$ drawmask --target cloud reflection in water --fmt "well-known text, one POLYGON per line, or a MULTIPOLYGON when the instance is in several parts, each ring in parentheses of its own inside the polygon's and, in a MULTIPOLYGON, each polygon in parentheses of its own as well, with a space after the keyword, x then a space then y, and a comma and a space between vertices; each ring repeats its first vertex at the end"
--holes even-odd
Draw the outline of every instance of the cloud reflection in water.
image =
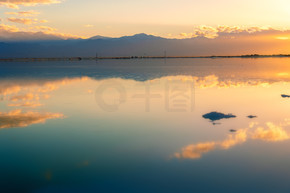
POLYGON ((25 127, 26 127, 33 124, 45 123, 47 119, 53 119, 64 118, 64 115, 60 113, 43 113, 28 111, 30 112, 23 112, 20 110, 12 110, 14 111, 6 112, 0 112, 0 129, 10 128, 25 127))
POLYGON ((174 154, 174 157, 180 159, 198 159, 202 157, 202 155, 211 151, 222 149, 226 150, 237 145, 245 143, 247 139, 267 141, 270 142, 275 142, 289 140, 290 138, 290 132, 286 130, 285 126, 286 127, 290 125, 290 122, 284 122, 284 123, 277 125, 271 122, 266 123, 266 127, 260 126, 254 122, 250 123, 249 128, 242 129, 238 130, 236 134, 229 134, 226 139, 222 141, 204 142, 199 143, 195 144, 191 144, 182 148, 181 151, 174 154))

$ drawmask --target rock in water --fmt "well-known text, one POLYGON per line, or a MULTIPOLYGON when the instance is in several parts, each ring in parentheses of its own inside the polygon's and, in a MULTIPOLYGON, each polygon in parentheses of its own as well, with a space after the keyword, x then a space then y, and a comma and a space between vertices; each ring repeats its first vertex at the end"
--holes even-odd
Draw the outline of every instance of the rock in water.
POLYGON ((203 118, 208 119, 212 120, 210 121, 215 121, 223 119, 236 118, 236 116, 231 114, 225 114, 218 112, 213 112, 203 115, 203 118))
POLYGON ((290 95, 282 94, 281 97, 284 98, 290 98, 290 95))
POLYGON ((253 118, 257 118, 257 116, 253 115, 249 115, 248 118, 253 119, 253 118))

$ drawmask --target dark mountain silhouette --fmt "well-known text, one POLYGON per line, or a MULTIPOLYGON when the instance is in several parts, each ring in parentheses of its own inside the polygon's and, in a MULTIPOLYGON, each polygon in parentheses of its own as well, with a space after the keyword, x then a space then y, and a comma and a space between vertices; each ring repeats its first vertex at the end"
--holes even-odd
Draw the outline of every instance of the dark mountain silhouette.
POLYGON ((279 53, 283 53, 283 49, 276 48, 278 44, 273 45, 273 42, 259 42, 254 42, 250 40, 233 39, 223 36, 214 39, 210 39, 203 37, 199 37, 188 39, 168 39, 151 35, 143 34, 138 34, 131 36, 126 36, 118 38, 112 38, 100 36, 95 36, 91 38, 87 39, 50 40, 43 40, 39 41, 35 40, 31 41, 7 42, 0 42, 0 58, 28 58, 51 57, 90 57, 98 55, 100 57, 152 56, 164 56, 165 50, 168 56, 186 56, 231 55, 240 55, 252 53, 270 54, 274 54, 276 53, 264 53, 265 47, 270 47, 279 53))

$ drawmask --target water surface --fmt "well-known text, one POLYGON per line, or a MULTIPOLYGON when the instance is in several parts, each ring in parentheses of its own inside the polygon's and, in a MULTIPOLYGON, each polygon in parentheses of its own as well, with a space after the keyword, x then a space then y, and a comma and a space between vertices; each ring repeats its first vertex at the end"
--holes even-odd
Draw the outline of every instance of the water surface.
POLYGON ((164 192, 168 193, 193 192, 223 193, 228 192, 289 192, 290 166, 290 114, 290 99, 281 95, 290 95, 290 58, 236 59, 183 59, 113 60, 69 62, 1 63, 0 68, 0 192, 30 192, 34 193, 53 192, 127 192, 164 192), (202 116, 213 112, 235 115, 233 117, 206 119, 202 116))

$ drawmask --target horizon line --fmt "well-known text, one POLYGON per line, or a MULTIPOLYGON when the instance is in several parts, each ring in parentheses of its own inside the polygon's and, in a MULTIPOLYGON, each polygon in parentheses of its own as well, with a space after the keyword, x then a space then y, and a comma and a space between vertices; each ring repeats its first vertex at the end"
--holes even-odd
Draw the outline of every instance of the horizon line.
POLYGON ((94 60, 123 59, 190 59, 188 58, 195 59, 202 59, 202 58, 206 59, 227 58, 286 58, 290 58, 290 54, 275 54, 269 55, 251 54, 248 54, 244 55, 222 55, 192 56, 122 56, 94 57, 43 57, 17 58, 0 58, 0 62, 27 62, 48 61, 73 61, 90 60, 94 60))

